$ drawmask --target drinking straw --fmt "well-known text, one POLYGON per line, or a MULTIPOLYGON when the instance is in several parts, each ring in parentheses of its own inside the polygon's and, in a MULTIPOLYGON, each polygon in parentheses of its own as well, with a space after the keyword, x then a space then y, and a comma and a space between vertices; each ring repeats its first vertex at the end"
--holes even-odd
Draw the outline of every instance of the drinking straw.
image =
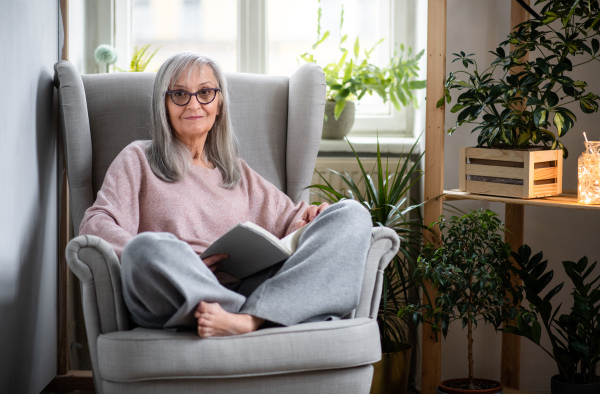
POLYGON ((590 153, 594 153, 593 152, 591 148, 590 146, 589 148, 589 142, 588 140, 585 132, 583 132, 583 135, 585 140, 586 150, 590 150, 590 153))

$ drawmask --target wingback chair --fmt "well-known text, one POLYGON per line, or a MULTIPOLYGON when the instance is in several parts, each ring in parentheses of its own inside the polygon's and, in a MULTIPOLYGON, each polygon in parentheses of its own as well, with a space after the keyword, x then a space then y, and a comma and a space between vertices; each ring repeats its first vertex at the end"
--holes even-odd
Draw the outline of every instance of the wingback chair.
MULTIPOLYGON (((133 327, 123 300, 119 260, 109 244, 96 236, 77 236, 67 245, 66 256, 69 267, 80 278, 84 316, 90 351, 95 389, 97 393, 327 393, 369 393, 373 371, 372 364, 380 359, 381 351, 376 317, 382 286, 382 271, 398 250, 400 240, 391 229, 374 228, 362 288, 360 304, 351 315, 342 320, 301 324, 290 327, 264 329, 240 336, 200 339, 195 332, 179 332, 133 327)), ((242 156, 251 167, 295 200, 308 198, 306 187, 310 183, 321 135, 325 96, 324 74, 317 65, 306 64, 290 77, 234 73, 228 75, 232 121, 240 142, 242 156)), ((118 153, 133 140, 149 139, 147 123, 155 73, 122 73, 91 75, 80 75, 71 63, 62 60, 55 65, 55 84, 58 90, 60 122, 70 191, 70 207, 76 236, 85 210, 92 205, 109 166, 118 153)))

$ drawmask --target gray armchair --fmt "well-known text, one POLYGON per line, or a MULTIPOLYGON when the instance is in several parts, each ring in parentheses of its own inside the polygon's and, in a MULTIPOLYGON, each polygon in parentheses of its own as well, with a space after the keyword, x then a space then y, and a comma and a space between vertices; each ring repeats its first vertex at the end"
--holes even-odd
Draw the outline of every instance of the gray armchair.
MULTIPOLYGON (((293 327, 263 329, 252 333, 233 337, 201 339, 193 332, 177 332, 131 327, 122 295, 119 261, 111 247, 102 239, 92 236, 77 236, 67 245, 66 256, 69 266, 81 281, 83 307, 96 392, 103 393, 369 393, 374 364, 381 356, 378 327, 375 319, 382 287, 382 271, 398 250, 399 240, 393 230, 374 227, 367 261, 360 304, 351 317, 338 321, 301 324, 293 327)), ((228 75, 233 125, 240 140, 241 154, 249 165, 295 200, 309 198, 305 188, 311 180, 321 134, 325 95, 324 75, 316 65, 306 64, 290 77, 263 76, 237 73, 228 75)), ((108 168, 115 156, 132 140, 148 139, 147 124, 154 73, 128 73, 80 75, 69 62, 61 61, 55 65, 55 83, 58 90, 60 119, 70 191, 73 225, 76 232, 86 209, 92 205, 108 168)))

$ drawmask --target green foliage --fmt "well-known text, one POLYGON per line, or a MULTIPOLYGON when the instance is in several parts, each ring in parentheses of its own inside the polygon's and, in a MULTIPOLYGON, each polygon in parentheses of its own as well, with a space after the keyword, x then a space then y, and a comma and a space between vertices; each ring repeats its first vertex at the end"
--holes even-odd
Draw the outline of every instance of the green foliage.
POLYGON ((429 302, 407 307, 401 312, 411 314, 416 324, 423 322, 431 324, 432 331, 437 335, 440 329, 445 338, 452 320, 460 320, 468 332, 469 360, 469 377, 473 378, 472 330, 482 320, 498 329, 504 320, 514 315, 507 293, 515 293, 511 280, 510 246, 503 241, 502 234, 507 230, 493 211, 480 209, 461 216, 452 216, 449 221, 443 216, 434 225, 439 224, 441 235, 441 246, 427 245, 418 259, 414 277, 420 286, 429 281, 437 294, 428 294, 424 286, 424 296, 429 302))
MULTIPOLYGON (((480 209, 461 216, 451 216, 449 223, 443 215, 439 222, 442 245, 438 248, 430 244, 426 246, 418 260, 415 276, 422 283, 428 280, 437 290, 434 303, 419 306, 423 313, 416 313, 415 318, 422 322, 423 318, 431 323, 434 333, 441 329, 443 336, 447 335, 450 322, 457 319, 461 320, 464 328, 469 321, 476 325, 479 318, 498 328, 504 319, 503 312, 507 303, 506 290, 512 288, 510 280, 510 246, 503 241, 501 233, 505 231, 504 225, 493 211, 480 209)), ((427 294, 430 301, 434 300, 427 294)))
MULTIPOLYGON (((155 49, 153 53, 147 52, 152 44, 148 44, 139 49, 135 46, 130 65, 129 72, 143 72, 152 59, 160 48, 155 49)), ((121 69, 118 71, 126 71, 121 69)))
MULTIPOLYGON (((357 36, 351 50, 343 46, 348 40, 348 35, 343 35, 342 30, 344 22, 344 12, 342 7, 340 22, 340 41, 338 47, 340 54, 339 60, 322 66, 326 77, 327 93, 327 99, 336 102, 334 114, 335 119, 339 119, 347 100, 359 100, 366 94, 377 93, 386 103, 389 99, 397 110, 412 103, 415 108, 417 107, 417 99, 412 91, 425 88, 426 84, 424 80, 415 80, 419 72, 418 62, 424 54, 424 50, 413 56, 411 47, 405 55, 405 46, 401 45, 386 67, 379 67, 369 62, 370 57, 374 49, 383 42, 383 38, 371 48, 362 53, 359 38, 357 36)), ((323 43, 330 35, 329 31, 325 31, 321 36, 321 19, 322 11, 319 4, 318 15, 317 40, 312 46, 313 50, 323 43)), ((310 53, 305 53, 300 56, 305 62, 317 62, 314 55, 310 53)))
POLYGON ((594 277, 590 276, 596 267, 597 261, 588 267, 588 260, 585 256, 577 262, 563 261, 563 266, 573 285, 573 306, 570 313, 557 316, 562 303, 553 310, 551 299, 563 289, 564 281, 547 291, 545 295, 541 294, 553 278, 554 270, 547 271, 548 260, 544 260, 542 251, 532 257, 530 247, 524 244, 513 256, 516 263, 514 270, 523 281, 523 291, 530 306, 524 308, 518 316, 516 326, 505 327, 505 331, 526 337, 542 348, 555 361, 564 381, 576 383, 575 375, 580 374, 582 383, 596 383, 597 366, 600 359, 600 274, 594 277), (551 348, 547 349, 541 343, 542 326, 550 338, 551 348))
POLYGON ((477 124, 472 131, 479 133, 478 146, 495 147, 505 145, 515 148, 522 148, 532 145, 541 145, 563 150, 564 157, 568 157, 568 151, 560 140, 576 123, 576 115, 567 107, 572 103, 578 103, 582 112, 587 114, 597 112, 599 95, 585 91, 588 83, 571 79, 569 73, 576 67, 600 59, 598 35, 600 14, 597 0, 538 0, 537 3, 546 3, 539 17, 520 24, 493 53, 496 57, 489 68, 480 70, 472 54, 456 53, 453 62, 459 61, 466 70, 449 73, 445 86, 445 95, 437 103, 438 108, 452 101, 451 91, 458 90, 460 94, 450 112, 459 113, 456 124, 448 130, 449 135, 464 124, 477 124), (522 56, 535 51, 537 57, 524 61, 522 56), (502 47, 510 44, 514 45, 514 50, 508 54, 502 47))
MULTIPOLYGON (((382 296, 377 320, 380 328, 380 334, 383 352, 394 352, 394 342, 407 342, 406 322, 398 317, 398 313, 407 303, 410 297, 409 290, 415 287, 409 272, 416 262, 422 243, 422 232, 424 228, 419 210, 423 203, 418 204, 410 198, 410 190, 418 182, 422 175, 419 165, 424 153, 420 154, 413 162, 405 160, 394 166, 389 166, 389 158, 382 159, 378 142, 377 147, 376 166, 370 171, 366 170, 352 145, 348 142, 361 169, 362 177, 358 183, 354 182, 350 174, 329 170, 341 179, 348 188, 343 190, 337 190, 318 172, 324 184, 311 185, 324 200, 333 203, 346 199, 355 199, 369 210, 374 226, 389 227, 396 231, 401 241, 399 252, 385 270, 382 296), (376 181, 372 180, 374 174, 378 175, 376 181)), ((410 159, 418 143, 418 139, 405 157, 410 159)))

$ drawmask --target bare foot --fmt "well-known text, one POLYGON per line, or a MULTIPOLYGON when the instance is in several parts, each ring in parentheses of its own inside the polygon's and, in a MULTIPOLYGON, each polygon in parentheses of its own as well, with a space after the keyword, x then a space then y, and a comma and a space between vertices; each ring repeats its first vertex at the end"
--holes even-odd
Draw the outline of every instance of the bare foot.
POLYGON ((227 312, 217 303, 200 302, 195 313, 195 316, 198 322, 198 334, 201 338, 218 337, 236 335, 252 332, 257 330, 264 322, 264 320, 254 316, 246 314, 238 314, 227 312))

